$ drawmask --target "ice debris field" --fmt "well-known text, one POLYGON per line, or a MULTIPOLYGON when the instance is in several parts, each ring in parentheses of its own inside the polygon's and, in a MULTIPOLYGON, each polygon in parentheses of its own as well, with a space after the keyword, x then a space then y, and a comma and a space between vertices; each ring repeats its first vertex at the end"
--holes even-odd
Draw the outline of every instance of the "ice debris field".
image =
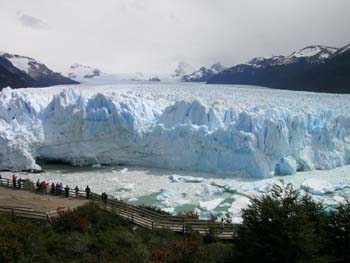
POLYGON ((13 90, 5 87, 0 93, 0 170, 41 170, 37 160, 56 161, 88 168, 56 168, 44 167, 46 174, 23 173, 19 175, 35 180, 39 178, 57 182, 61 181, 72 186, 89 184, 96 192, 104 191, 135 204, 157 205, 166 211, 174 213, 184 210, 196 210, 204 217, 211 213, 228 213, 239 223, 241 209, 249 204, 249 198, 269 191, 274 183, 280 183, 281 177, 286 183, 292 182, 297 189, 310 194, 317 200, 325 200, 326 205, 333 205, 344 200, 344 196, 350 196, 350 153, 350 95, 321 94, 276 90, 244 86, 228 86, 180 83, 167 84, 143 83, 122 83, 117 85, 85 85, 13 90))

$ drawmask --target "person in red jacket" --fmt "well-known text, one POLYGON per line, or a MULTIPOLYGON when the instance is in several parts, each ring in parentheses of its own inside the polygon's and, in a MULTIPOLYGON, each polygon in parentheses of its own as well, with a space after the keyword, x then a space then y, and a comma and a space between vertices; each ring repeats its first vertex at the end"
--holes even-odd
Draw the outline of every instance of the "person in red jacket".
POLYGON ((42 182, 42 188, 43 194, 47 194, 47 184, 45 180, 42 182))
POLYGON ((17 176, 14 174, 13 173, 12 179, 13 183, 13 187, 16 188, 16 184, 17 176))

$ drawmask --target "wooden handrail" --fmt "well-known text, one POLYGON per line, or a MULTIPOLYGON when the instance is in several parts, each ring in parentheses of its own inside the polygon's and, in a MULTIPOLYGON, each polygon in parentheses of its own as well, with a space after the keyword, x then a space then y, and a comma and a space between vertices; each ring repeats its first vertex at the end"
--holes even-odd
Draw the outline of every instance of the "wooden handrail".
MULTIPOLYGON (((90 201, 94 202, 102 208, 116 214, 129 221, 140 226, 152 229, 166 229, 177 232, 186 232, 189 227, 194 231, 197 231, 201 234, 207 234, 211 229, 217 231, 217 237, 224 239, 232 239, 237 225, 229 223, 224 224, 205 220, 193 219, 182 216, 175 216, 163 214, 143 207, 131 205, 117 199, 109 198, 104 202, 99 194, 91 192, 89 197, 90 201)), ((0 213, 3 212, 7 209, 13 209, 9 211, 19 216, 47 218, 50 222, 51 218, 51 214, 58 214, 57 209, 45 212, 27 211, 23 208, 7 208, 4 206, 0 206, 0 213)), ((33 192, 36 192, 36 188, 33 182, 25 179, 21 185, 21 189, 33 192)), ((86 192, 79 190, 77 197, 74 189, 69 189, 69 197, 74 198, 82 198, 86 199, 86 192)), ((13 187, 12 179, 6 178, 0 178, 0 186, 13 187)), ((63 189, 61 196, 64 196, 65 192, 63 189)), ((47 190, 50 195, 50 185, 47 190)))

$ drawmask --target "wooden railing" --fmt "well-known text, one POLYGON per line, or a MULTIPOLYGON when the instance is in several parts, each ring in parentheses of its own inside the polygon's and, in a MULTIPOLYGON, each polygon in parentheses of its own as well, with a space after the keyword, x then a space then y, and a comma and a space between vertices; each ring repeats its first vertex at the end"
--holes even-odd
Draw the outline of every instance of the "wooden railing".
MULTIPOLYGON (((101 195, 94 193, 90 193, 89 199, 103 209, 107 210, 118 215, 134 224, 153 230, 158 229, 165 229, 177 232, 185 233, 191 231, 195 231, 203 235, 211 234, 220 239, 232 239, 235 234, 236 227, 237 225, 229 223, 219 223, 206 220, 193 219, 183 216, 175 216, 159 213, 143 207, 131 205, 117 199, 109 198, 106 201, 102 200, 101 195)), ((40 212, 45 214, 44 215, 39 212, 10 208, 6 210, 6 208, 0 207, 0 214, 2 210, 20 216, 25 214, 30 215, 37 216, 37 218, 45 218, 49 219, 59 213, 56 209, 49 212, 40 212)), ((69 189, 69 197, 84 199, 86 199, 86 193, 82 191, 77 192, 73 189, 69 189)), ((21 189, 36 192, 36 189, 33 183, 27 180, 21 185, 21 189)), ((0 186, 13 187, 12 179, 0 179, 0 186)), ((65 196, 64 189, 60 195, 65 196)), ((46 190, 50 193, 50 187, 46 190)), ((17 187, 19 186, 17 182, 17 187)))

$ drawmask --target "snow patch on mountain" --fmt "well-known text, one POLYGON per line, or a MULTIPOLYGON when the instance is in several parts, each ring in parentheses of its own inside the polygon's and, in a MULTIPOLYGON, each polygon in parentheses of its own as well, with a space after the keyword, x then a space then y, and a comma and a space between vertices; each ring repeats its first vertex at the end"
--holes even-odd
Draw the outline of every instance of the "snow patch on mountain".
POLYGON ((196 71, 192 72, 191 74, 187 74, 182 76, 181 80, 187 82, 205 82, 212 77, 217 74, 224 70, 225 68, 221 63, 217 62, 209 67, 210 68, 202 67, 196 71))
POLYGON ((65 74, 70 78, 79 80, 88 79, 89 79, 101 76, 102 74, 101 70, 100 70, 97 68, 93 68, 89 66, 83 65, 76 63, 72 65, 71 65, 67 73, 65 74))
POLYGON ((316 45, 318 46, 309 46, 302 49, 294 52, 288 56, 281 56, 261 57, 257 57, 242 65, 248 65, 257 68, 263 67, 262 68, 274 66, 283 65, 299 62, 301 59, 305 59, 309 63, 322 63, 331 56, 339 49, 331 47, 316 45))
MULTIPOLYGON (((2 56, 8 60, 18 69, 32 77, 37 77, 37 73, 40 69, 40 68, 44 66, 43 63, 31 58, 19 55, 16 55, 7 53, 4 53, 0 54, 2 56)), ((41 74, 46 74, 44 70, 41 74)))
POLYGON ((180 79, 184 76, 193 72, 193 67, 188 63, 184 61, 180 61, 177 66, 172 75, 173 78, 177 78, 180 79))

